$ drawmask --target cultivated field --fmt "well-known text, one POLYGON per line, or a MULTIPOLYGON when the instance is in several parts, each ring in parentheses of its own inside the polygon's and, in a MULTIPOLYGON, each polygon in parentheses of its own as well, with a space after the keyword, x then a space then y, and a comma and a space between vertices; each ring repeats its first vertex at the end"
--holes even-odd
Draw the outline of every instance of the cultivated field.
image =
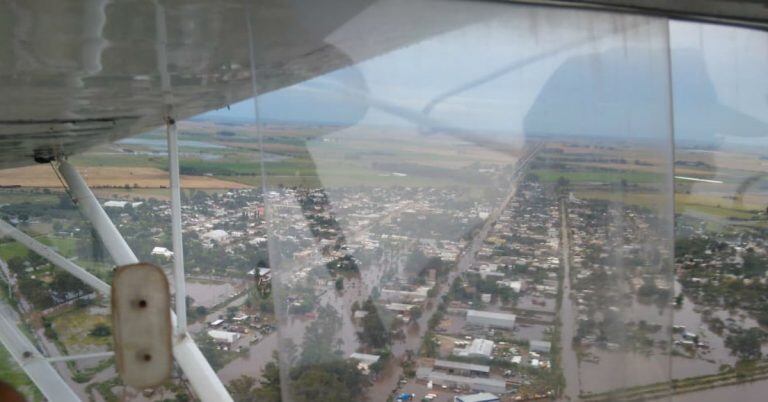
MULTIPOLYGON (((103 167, 89 167, 79 168, 80 172, 91 187, 96 188, 112 187, 123 188, 164 188, 169 187, 169 178, 168 173, 160 169, 151 167, 125 167, 105 166, 103 167)), ((0 170, 0 186, 14 186, 48 188, 62 187, 61 183, 49 165, 37 165, 28 167, 0 170)), ((249 187, 245 184, 204 176, 190 176, 184 175, 182 179, 182 185, 187 188, 219 189, 240 188, 249 187)))

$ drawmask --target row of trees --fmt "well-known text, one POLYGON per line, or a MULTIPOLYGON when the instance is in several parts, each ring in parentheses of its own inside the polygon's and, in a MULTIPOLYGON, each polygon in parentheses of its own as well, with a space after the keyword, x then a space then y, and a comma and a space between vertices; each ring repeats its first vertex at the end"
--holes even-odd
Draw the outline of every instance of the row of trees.
POLYGON ((18 290, 38 309, 45 309, 66 301, 77 298, 92 292, 92 289, 80 280, 68 273, 58 269, 51 270, 38 254, 24 254, 24 256, 16 256, 8 260, 8 266, 17 279, 18 290), (26 272, 27 267, 35 267, 39 269, 35 272, 51 272, 51 279, 48 284, 37 276, 26 272))

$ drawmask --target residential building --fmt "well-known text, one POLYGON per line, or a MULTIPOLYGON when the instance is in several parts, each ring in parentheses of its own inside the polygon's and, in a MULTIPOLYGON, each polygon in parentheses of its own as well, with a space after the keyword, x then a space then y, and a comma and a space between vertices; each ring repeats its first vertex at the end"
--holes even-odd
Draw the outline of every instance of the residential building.
POLYGON ((475 310, 467 310, 466 322, 469 324, 490 327, 494 327, 508 329, 513 329, 515 325, 516 317, 514 314, 500 313, 475 310))
POLYGON ((500 398, 497 395, 485 392, 481 393, 468 395, 458 395, 454 397, 454 402, 499 402, 500 398))

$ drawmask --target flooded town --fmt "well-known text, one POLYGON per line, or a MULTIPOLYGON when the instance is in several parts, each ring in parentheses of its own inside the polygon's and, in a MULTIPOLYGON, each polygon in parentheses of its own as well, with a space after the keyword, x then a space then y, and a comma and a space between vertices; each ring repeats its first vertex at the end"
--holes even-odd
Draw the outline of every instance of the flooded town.
MULTIPOLYGON (((668 216, 661 209, 579 196, 580 185, 561 176, 549 180, 544 169, 562 151, 534 143, 506 169, 484 172, 499 190, 478 197, 452 186, 275 187, 183 192, 188 330, 215 371, 238 400, 329 400, 330 395, 347 395, 338 400, 436 401, 619 400, 693 400, 728 387, 760 388, 768 368, 761 360, 768 348, 764 338, 767 246, 759 231, 710 231, 702 219, 678 215, 675 235, 664 230, 668 216)), ((2 306, 7 315, 24 324, 39 347, 51 356, 93 354, 93 358, 56 362, 56 367, 84 400, 191 400, 189 385, 179 375, 162 387, 140 392, 121 385, 113 364, 108 301, 78 281, 70 279, 36 255, 8 242, 2 244, 2 275, 7 284, 2 306)), ((2 212, 10 222, 46 237, 46 242, 105 280, 112 274, 110 265, 90 228, 79 219, 67 194, 37 189, 31 203, 4 203, 2 212)), ((161 198, 107 197, 101 203, 141 259, 162 267, 171 278, 173 253, 168 232, 169 203, 161 198)))
POLYGON ((0 402, 768 402, 768 0, 533 0, 489 1, 447 0, 88 1, 0 0, 0 88, 4 89, 0 111, 0 402))

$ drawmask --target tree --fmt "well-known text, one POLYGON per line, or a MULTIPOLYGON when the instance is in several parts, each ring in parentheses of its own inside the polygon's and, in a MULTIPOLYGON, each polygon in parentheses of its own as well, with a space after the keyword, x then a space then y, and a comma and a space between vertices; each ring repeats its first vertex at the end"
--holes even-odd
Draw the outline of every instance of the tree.
POLYGON ((261 387, 256 389, 254 392, 254 397, 256 401, 263 402, 281 402, 281 387, 278 354, 275 352, 273 355, 274 360, 269 362, 265 366, 262 376, 262 380, 260 381, 261 387))
POLYGON ((679 293, 675 298, 675 307, 679 308, 682 307, 684 301, 684 297, 682 293, 679 293))
MULTIPOLYGON (((15 256, 7 260, 8 267, 11 271, 17 275, 21 275, 24 271, 25 267, 24 258, 20 256, 15 256)), ((28 254, 25 252, 24 257, 28 254)))
POLYGON ((428 331, 425 335, 422 342, 422 346, 421 350, 423 355, 427 357, 436 357, 440 345, 439 344, 436 338, 432 332, 428 331))
POLYGON ((424 270, 428 262, 428 257, 419 249, 415 249, 408 257, 405 266, 405 270, 412 273, 419 274, 424 270))
POLYGON ((762 341, 765 335, 761 329, 757 327, 754 327, 742 332, 743 333, 729 335, 725 341, 725 345, 730 348, 732 353, 743 360, 757 360, 762 357, 761 346, 762 341))
POLYGON ((69 295, 73 295, 77 297, 87 293, 91 290, 84 282, 70 274, 69 273, 57 270, 54 274, 53 280, 50 284, 50 289, 57 294, 59 299, 67 299, 69 295))
POLYGON ((336 359, 335 349, 338 332, 341 328, 342 324, 341 318, 336 310, 330 304, 318 308, 318 318, 310 324, 305 331, 301 356, 300 361, 300 365, 309 365, 318 364, 336 359))
POLYGON ((111 335, 111 328, 107 325, 103 323, 98 323, 89 333, 90 336, 99 337, 107 337, 111 335))
POLYGON ((58 200, 58 208, 61 209, 73 209, 74 205, 71 198, 70 198, 69 194, 63 193, 59 195, 58 200))
POLYGON ((254 393, 254 388, 256 384, 256 379, 250 376, 242 375, 240 377, 231 381, 227 387, 228 391, 235 402, 253 402, 257 400, 254 393))
POLYGON ((46 264, 47 262, 43 257, 36 253, 28 253, 26 259, 29 264, 33 267, 37 267, 41 265, 46 264))
POLYGON ((756 318, 758 323, 763 326, 768 326, 768 305, 763 304, 759 308, 758 312, 756 314, 756 318))
POLYGON ((753 250, 749 250, 743 257, 742 272, 745 277, 760 277, 764 276, 768 267, 768 259, 763 258, 756 254, 753 250))
POLYGON ((340 277, 336 279, 335 284, 335 288, 337 291, 341 291, 344 289, 344 285, 343 278, 340 277))
POLYGON ((372 300, 368 299, 363 306, 363 310, 368 313, 361 319, 362 331, 357 333, 358 338, 362 344, 363 343, 373 348, 382 348, 388 345, 391 340, 390 333, 384 325, 376 307, 372 300))
POLYGON ((23 277, 18 281, 19 290, 36 308, 42 310, 53 306, 54 302, 49 291, 48 291, 45 283, 37 279, 33 279, 28 277, 23 277))
POLYGON ((334 401, 360 401, 364 399, 364 389, 370 385, 366 376, 361 373, 355 362, 348 360, 341 360, 337 359, 323 364, 295 367, 290 374, 292 382, 290 388, 294 401, 299 402, 334 401))
POLYGON ((206 333, 203 333, 197 340, 198 347, 210 365, 214 370, 218 370, 223 367, 223 360, 221 355, 218 350, 215 340, 206 333))
POLYGON ((326 266, 331 273, 340 272, 350 272, 355 273, 359 272, 359 267, 356 259, 350 255, 343 255, 345 256, 336 259, 327 263, 326 266))

